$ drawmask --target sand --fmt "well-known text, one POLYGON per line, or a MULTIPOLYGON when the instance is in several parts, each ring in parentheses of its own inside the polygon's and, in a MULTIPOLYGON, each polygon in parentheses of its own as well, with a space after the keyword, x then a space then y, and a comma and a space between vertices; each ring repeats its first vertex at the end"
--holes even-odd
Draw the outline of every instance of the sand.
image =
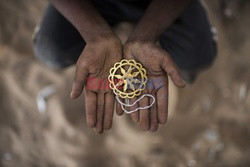
MULTIPOLYGON (((52 70, 41 64, 34 58, 31 46, 32 42, 31 38, 33 29, 40 19, 45 3, 41 1, 17 1, 13 0, 0 3, 0 19, 0 142, 0 167, 79 167, 88 166, 95 167, 99 166, 108 167, 137 167, 194 166, 250 166, 250 115, 250 59, 249 55, 250 47, 250 24, 249 15, 250 4, 246 3, 241 9, 239 16, 235 19, 225 21, 220 14, 218 0, 206 1, 210 10, 210 14, 213 24, 217 27, 219 38, 218 44, 219 50, 218 57, 212 68, 201 73, 196 83, 182 90, 175 88, 171 83, 170 88, 170 117, 168 123, 160 128, 156 133, 143 132, 126 116, 119 117, 115 116, 112 130, 101 135, 96 134, 86 126, 84 109, 83 96, 74 102, 69 96, 75 66, 59 71, 52 70), (38 92, 48 86, 53 86, 56 91, 47 98, 47 107, 45 112, 39 112, 36 101, 38 92)), ((131 25, 125 23, 114 29, 124 40, 131 29, 131 25)))

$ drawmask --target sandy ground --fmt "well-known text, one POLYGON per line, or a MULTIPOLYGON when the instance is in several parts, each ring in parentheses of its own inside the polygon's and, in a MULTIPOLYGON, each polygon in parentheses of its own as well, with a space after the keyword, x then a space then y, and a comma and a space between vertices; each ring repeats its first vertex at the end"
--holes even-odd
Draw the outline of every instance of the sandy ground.
MULTIPOLYGON (((125 116, 121 117, 115 116, 112 130, 102 135, 98 135, 86 126, 84 111, 83 97, 78 100, 74 101, 69 98, 69 94, 72 78, 74 74, 74 66, 62 71, 54 71, 39 63, 33 56, 31 45, 32 30, 39 21, 45 2, 34 0, 21 1, 11 0, 6 2, 0 1, 0 123, 0 167, 81 167, 86 166, 95 167, 99 166, 116 167, 147 167, 184 166, 196 167, 203 166, 250 166, 250 90, 250 59, 249 55, 250 47, 250 21, 248 17, 250 13, 250 4, 246 3, 242 6, 239 14, 234 20, 225 20, 220 16, 218 0, 207 0, 211 18, 213 23, 218 29, 219 40, 218 44, 219 50, 218 57, 213 67, 201 74, 198 78, 196 83, 182 90, 177 89, 170 85, 171 102, 170 107, 171 115, 167 125, 162 126, 157 133, 144 133, 125 116), (37 93, 44 88, 52 85, 56 92, 47 98, 47 108, 45 112, 38 112, 36 101, 37 93)), ((124 23, 116 30, 123 39, 131 27, 124 23)))

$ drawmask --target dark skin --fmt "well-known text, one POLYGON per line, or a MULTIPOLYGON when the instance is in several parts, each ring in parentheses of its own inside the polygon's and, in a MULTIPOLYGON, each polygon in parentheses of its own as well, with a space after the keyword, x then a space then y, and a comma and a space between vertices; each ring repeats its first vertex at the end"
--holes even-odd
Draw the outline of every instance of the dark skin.
MULTIPOLYGON (((168 74, 176 86, 184 88, 185 84, 176 65, 168 53, 156 45, 156 41, 165 30, 182 12, 188 5, 191 0, 153 0, 125 44, 122 45, 120 39, 114 34, 109 26, 93 6, 89 0, 50 0, 53 5, 73 24, 80 33, 86 42, 86 45, 77 62, 74 82, 72 87, 71 98, 78 98, 84 90, 85 96, 86 112, 87 126, 94 128, 97 133, 101 133, 105 130, 109 130, 112 125, 113 114, 115 99, 114 95, 110 89, 87 89, 86 82, 87 77, 95 77, 106 80, 109 74, 109 69, 117 62, 123 58, 128 59, 134 59, 142 64, 147 71, 148 79, 159 79, 163 82, 161 86, 153 84, 155 87, 149 87, 142 93, 150 93, 156 97, 156 103, 150 109, 137 111, 131 115, 133 121, 138 122, 142 130, 157 131, 159 124, 167 123, 168 107, 168 74)), ((143 107, 149 103, 150 99, 144 98, 138 105, 143 107)), ((117 104, 116 113, 121 116, 123 113, 121 106, 117 104)), ((139 106, 134 106, 134 108, 139 106)))

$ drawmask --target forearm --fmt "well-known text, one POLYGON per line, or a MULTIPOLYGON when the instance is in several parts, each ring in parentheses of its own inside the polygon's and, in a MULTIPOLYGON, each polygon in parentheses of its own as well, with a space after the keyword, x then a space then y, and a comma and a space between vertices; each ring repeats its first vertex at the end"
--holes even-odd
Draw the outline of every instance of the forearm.
POLYGON ((76 28, 82 36, 86 42, 94 40, 98 37, 106 37, 110 35, 114 35, 110 27, 102 17, 91 3, 89 0, 50 0, 50 1, 60 13, 72 23, 76 28))
POLYGON ((183 11, 189 4, 192 0, 152 0, 144 15, 137 25, 134 30, 131 34, 128 40, 129 41, 139 40, 144 41, 157 41, 160 35, 164 32, 167 27, 171 25, 176 18, 181 15, 183 11))

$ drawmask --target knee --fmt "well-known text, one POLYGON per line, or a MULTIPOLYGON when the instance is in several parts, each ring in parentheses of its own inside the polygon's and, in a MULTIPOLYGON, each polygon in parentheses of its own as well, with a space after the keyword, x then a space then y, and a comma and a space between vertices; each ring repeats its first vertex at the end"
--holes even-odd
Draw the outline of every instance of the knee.
POLYGON ((161 46, 167 51, 168 51, 180 69, 188 71, 193 71, 202 69, 210 66, 214 61, 216 57, 217 51, 216 41, 212 31, 211 32, 209 28, 203 29, 198 29, 195 31, 190 31, 186 34, 184 35, 180 35, 172 31, 165 32, 165 33, 160 39, 161 46))
POLYGON ((67 60, 67 56, 64 55, 66 54, 61 47, 57 45, 55 41, 48 37, 39 35, 39 32, 38 32, 33 41, 33 48, 35 56, 38 60, 49 67, 53 69, 59 69, 64 68, 74 63, 73 60, 67 60))
POLYGON ((197 62, 200 66, 201 64, 200 68, 205 68, 211 66, 216 58, 217 54, 217 38, 216 29, 212 27, 208 30, 209 32, 198 33, 197 42, 196 46, 197 46, 197 62))

